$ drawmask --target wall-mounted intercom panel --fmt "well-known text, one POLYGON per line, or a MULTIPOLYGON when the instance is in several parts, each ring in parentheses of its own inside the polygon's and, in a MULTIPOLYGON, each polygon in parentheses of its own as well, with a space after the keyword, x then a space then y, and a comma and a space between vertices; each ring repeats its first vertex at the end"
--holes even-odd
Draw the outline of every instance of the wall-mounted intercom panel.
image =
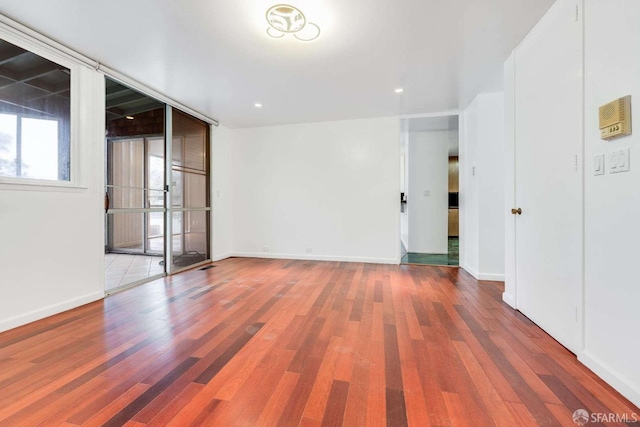
POLYGON ((601 133, 601 139, 608 140, 631 134, 631 95, 627 96, 616 100, 600 107, 599 112, 599 121, 601 133))

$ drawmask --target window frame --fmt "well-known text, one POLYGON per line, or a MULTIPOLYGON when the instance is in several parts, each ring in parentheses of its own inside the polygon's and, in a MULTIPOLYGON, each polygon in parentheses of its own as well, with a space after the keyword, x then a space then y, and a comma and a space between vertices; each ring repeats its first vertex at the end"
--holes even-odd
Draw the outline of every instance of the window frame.
MULTIPOLYGON (((53 118, 40 115, 26 113, 16 113, 16 114, 0 112, 0 115, 8 115, 16 117, 16 161, 19 161, 19 169, 22 173, 18 176, 12 176, 0 175, 0 177, 23 180, 24 179, 29 179, 46 181, 69 182, 69 180, 52 180, 41 178, 30 178, 22 175, 24 166, 24 133, 18 130, 23 128, 25 119, 48 121, 55 122, 57 127, 58 139, 62 133, 60 119, 58 118, 53 118)), ((58 152, 57 162, 60 168, 60 158, 58 152)), ((58 171, 58 175, 60 175, 60 171, 58 171)), ((70 175, 70 169, 69 172, 69 177, 70 175)))
POLYGON ((0 189, 29 190, 39 190, 64 191, 70 189, 86 189, 87 186, 83 179, 80 159, 81 153, 80 146, 81 132, 79 119, 81 115, 81 90, 83 70, 87 66, 52 47, 19 31, 5 25, 0 24, 0 39, 33 53, 70 70, 70 111, 69 154, 70 158, 69 165, 69 181, 0 176, 0 189))

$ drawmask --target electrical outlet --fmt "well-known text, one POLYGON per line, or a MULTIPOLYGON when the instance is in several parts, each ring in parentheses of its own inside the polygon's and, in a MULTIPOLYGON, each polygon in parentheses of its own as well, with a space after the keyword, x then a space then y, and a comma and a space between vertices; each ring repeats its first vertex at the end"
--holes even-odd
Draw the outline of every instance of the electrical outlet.
POLYGON ((306 253, 312 253, 313 251, 313 249, 311 248, 306 248, 306 253))
POLYGON ((266 253, 267 252, 269 252, 269 248, 265 246, 263 246, 262 249, 262 251, 266 253))
POLYGON ((424 190, 423 192, 423 196, 426 197, 430 197, 430 191, 428 190, 424 190))

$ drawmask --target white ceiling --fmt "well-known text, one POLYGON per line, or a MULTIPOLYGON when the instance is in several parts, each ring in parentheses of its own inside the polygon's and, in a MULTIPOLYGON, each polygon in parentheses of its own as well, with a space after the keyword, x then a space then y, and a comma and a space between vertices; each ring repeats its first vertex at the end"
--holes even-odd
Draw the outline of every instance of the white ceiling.
POLYGON ((553 0, 292 0, 290 4, 300 7, 309 21, 319 24, 322 31, 320 38, 308 44, 291 38, 273 39, 266 35, 265 10, 279 2, 260 0, 55 0, 0 0, 0 12, 207 115, 219 119, 224 126, 239 127, 435 112, 463 108, 479 91, 500 89, 502 62, 551 5, 553 0), (393 92, 398 86, 406 91, 399 96, 393 92), (254 108, 256 101, 265 105, 262 109, 254 108))
POLYGON ((428 117, 414 118, 406 119, 406 130, 409 132, 422 132, 429 131, 450 130, 459 129, 459 117, 456 115, 449 115, 451 116, 428 117))
POLYGON ((459 156, 459 116, 455 115, 448 116, 426 117, 403 119, 401 122, 402 132, 435 132, 448 131, 448 152, 449 156, 459 156))

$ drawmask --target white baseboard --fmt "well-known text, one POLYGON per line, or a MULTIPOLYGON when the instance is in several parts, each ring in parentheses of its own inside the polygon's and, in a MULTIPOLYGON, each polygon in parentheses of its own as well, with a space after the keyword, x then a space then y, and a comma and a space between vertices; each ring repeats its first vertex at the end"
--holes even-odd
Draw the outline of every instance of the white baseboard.
POLYGON ((515 298, 511 295, 504 292, 502 295, 502 297, 503 301, 511 307, 517 310, 515 298))
POLYGON ((640 407, 640 385, 632 383, 620 373, 603 362, 587 350, 584 350, 581 355, 578 356, 578 360, 590 369, 597 375, 637 406, 640 407))
POLYGON ((466 264, 461 264, 461 268, 464 270, 476 279, 479 280, 478 277, 478 273, 477 271, 466 264))
POLYGON ((227 254, 217 255, 212 257, 212 261, 214 262, 223 260, 231 257, 235 255, 232 253, 225 253, 227 254))
POLYGON ((465 270, 477 280, 490 281, 496 281, 505 282, 505 274, 483 273, 479 272, 472 268, 468 265, 464 263, 461 263, 461 268, 465 270))
POLYGON ((229 255, 235 257, 256 258, 279 259, 306 260, 317 261, 353 262, 358 263, 388 264, 397 265, 400 261, 395 258, 378 258, 356 257, 331 256, 308 254, 288 254, 268 253, 256 252, 258 253, 244 252, 237 252, 229 255))
POLYGON ((99 291, 81 297, 72 299, 67 301, 39 309, 4 320, 0 320, 0 332, 6 331, 56 314, 102 299, 105 295, 103 291, 99 291))
POLYGON ((489 281, 493 281, 504 282, 505 280, 505 275, 503 274, 483 273, 479 273, 478 276, 478 280, 489 281))

